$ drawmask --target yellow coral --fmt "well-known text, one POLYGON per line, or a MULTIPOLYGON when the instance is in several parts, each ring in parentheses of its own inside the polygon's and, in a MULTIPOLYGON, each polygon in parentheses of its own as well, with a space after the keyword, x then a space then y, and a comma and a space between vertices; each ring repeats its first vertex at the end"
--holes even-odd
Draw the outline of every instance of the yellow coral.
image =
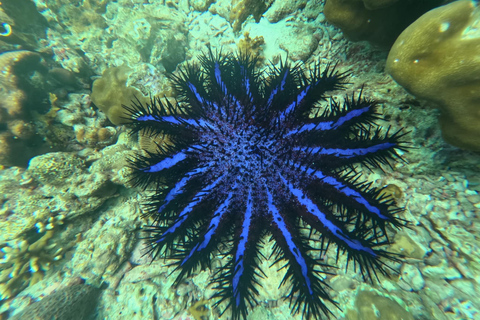
POLYGON ((208 316, 208 308, 206 307, 207 301, 205 300, 201 300, 199 301, 198 301, 192 306, 188 309, 188 312, 193 316, 195 320, 206 320, 208 316))
POLYGON ((126 84, 130 70, 127 66, 121 66, 119 67, 112 67, 105 70, 101 78, 94 81, 91 96, 92 102, 101 110, 106 114, 108 118, 113 124, 118 125, 128 123, 127 112, 123 106, 124 105, 130 106, 132 100, 135 100, 135 97, 141 100, 145 99, 142 93, 135 88, 126 86, 126 84))
POLYGON ((232 9, 229 19, 232 23, 233 30, 236 32, 240 30, 243 23, 251 14, 258 23, 261 17, 268 7, 268 2, 264 0, 234 0, 232 3, 232 9))
POLYGON ((261 36, 255 37, 252 39, 249 34, 248 32, 245 32, 243 38, 239 40, 238 44, 237 46, 240 52, 247 52, 258 59, 257 62, 257 67, 262 64, 265 59, 264 55, 263 54, 263 47, 265 43, 264 38, 261 36))
POLYGON ((402 190, 397 185, 393 184, 388 184, 380 191, 379 196, 381 197, 385 197, 390 198, 395 201, 397 201, 401 199, 404 195, 402 190))

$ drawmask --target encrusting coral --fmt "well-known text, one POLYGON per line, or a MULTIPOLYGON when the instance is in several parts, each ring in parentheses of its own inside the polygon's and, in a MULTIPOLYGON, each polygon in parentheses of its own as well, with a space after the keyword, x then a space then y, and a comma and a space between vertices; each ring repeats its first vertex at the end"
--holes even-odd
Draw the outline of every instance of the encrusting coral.
POLYGON ((0 300, 6 299, 16 295, 27 286, 32 285, 43 279, 45 272, 49 270, 52 264, 62 258, 63 249, 48 241, 53 237, 54 231, 49 229, 45 234, 35 241, 30 243, 27 239, 23 238, 9 242, 1 248, 0 256, 1 255, 0 263, 2 270, 0 273, 0 300))
POLYGON ((387 61, 386 69, 393 79, 416 97, 428 100, 437 104, 442 112, 439 119, 443 137, 447 143, 469 150, 480 151, 480 84, 479 80, 480 68, 480 58, 478 54, 480 47, 480 37, 479 26, 480 8, 474 1, 462 0, 435 9, 425 14, 412 24, 400 35, 390 51, 387 61))
POLYGON ((394 299, 394 297, 388 295, 384 295, 375 290, 363 290, 359 289, 357 293, 354 308, 348 310, 346 317, 347 320, 377 319, 404 320, 413 320, 414 318, 407 310, 404 305, 406 305, 399 299, 394 299))

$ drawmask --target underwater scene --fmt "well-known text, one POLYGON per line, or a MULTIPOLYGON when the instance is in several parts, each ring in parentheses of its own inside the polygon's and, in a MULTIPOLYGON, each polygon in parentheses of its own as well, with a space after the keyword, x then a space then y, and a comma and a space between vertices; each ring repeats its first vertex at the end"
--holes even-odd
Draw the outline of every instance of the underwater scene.
POLYGON ((468 0, 0 0, 0 320, 98 320, 102 319, 195 320, 309 320, 332 319, 359 320, 443 320, 480 319, 480 3, 468 0))

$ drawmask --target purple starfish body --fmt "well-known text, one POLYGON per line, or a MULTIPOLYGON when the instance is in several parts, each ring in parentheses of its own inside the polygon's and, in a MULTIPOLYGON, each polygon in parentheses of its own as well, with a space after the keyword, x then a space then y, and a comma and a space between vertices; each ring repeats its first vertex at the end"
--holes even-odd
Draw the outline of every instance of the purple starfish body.
POLYGON ((329 297, 324 277, 329 267, 320 260, 332 243, 339 254, 347 252, 348 260, 359 266, 363 276, 368 279, 377 271, 386 273, 383 259, 395 259, 392 255, 378 247, 387 244, 386 225, 400 226, 402 221, 394 216, 399 209, 392 209, 393 202, 367 183, 357 182, 360 175, 355 164, 362 163, 373 168, 387 163, 399 155, 401 132, 385 133, 374 123, 378 116, 375 102, 362 97, 362 93, 347 99, 341 105, 332 99, 326 102, 326 92, 345 88, 346 75, 329 66, 322 71, 317 64, 309 73, 299 64, 292 66, 286 63, 261 73, 255 68, 256 60, 245 54, 230 55, 208 53, 200 56, 201 65, 188 65, 170 77, 178 93, 177 106, 153 98, 148 105, 137 102, 129 109, 134 132, 140 131, 153 137, 166 134, 174 141, 169 145, 158 146, 158 152, 138 156, 131 161, 135 172, 134 181, 144 187, 154 184, 156 192, 148 201, 149 213, 154 219, 154 224, 146 229, 153 254, 174 260, 179 272, 177 283, 199 268, 211 268, 211 259, 217 257, 228 258, 223 267, 214 270, 217 305, 225 301, 232 312, 232 319, 246 318, 248 306, 255 306, 259 279, 265 275, 259 267, 259 261, 266 258, 259 252, 268 234, 275 244, 271 257, 287 271, 281 284, 291 284, 289 298, 294 313, 301 311, 307 319, 328 316, 331 312, 325 303, 338 305, 329 297), (309 237, 317 234, 316 242, 309 237))

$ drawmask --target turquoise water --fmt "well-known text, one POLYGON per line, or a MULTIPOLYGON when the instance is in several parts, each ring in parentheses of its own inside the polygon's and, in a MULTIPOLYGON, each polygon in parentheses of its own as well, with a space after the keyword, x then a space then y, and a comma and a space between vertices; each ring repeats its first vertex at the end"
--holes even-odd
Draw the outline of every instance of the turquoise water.
MULTIPOLYGON (((408 152, 399 152, 403 160, 371 170, 362 165, 357 168, 375 189, 385 187, 397 206, 405 209, 397 215, 410 223, 407 228, 387 228, 390 243, 385 250, 401 255, 398 262, 386 261, 389 276, 380 275, 373 283, 365 282, 358 269, 346 268, 347 257, 341 255, 338 262, 335 249, 322 256, 326 264, 338 266, 333 275, 325 275, 328 293, 339 305, 327 304, 336 319, 480 319, 479 283, 480 147, 480 124, 477 94, 478 11, 475 2, 460 0, 417 20, 420 15, 445 1, 432 1, 424 7, 393 1, 364 1, 350 7, 337 6, 339 1, 275 0, 263 1, 155 0, 5 0, 0 3, 0 314, 0 319, 169 319, 230 319, 230 310, 219 316, 225 305, 214 308, 216 290, 211 281, 216 269, 226 264, 226 257, 212 256, 212 270, 199 270, 175 287, 175 268, 163 259, 151 260, 141 227, 153 222, 144 216, 143 199, 153 192, 132 185, 128 159, 141 150, 153 152, 158 148, 148 134, 129 134, 126 106, 137 98, 144 103, 151 94, 175 103, 176 92, 166 76, 195 61, 208 47, 225 52, 247 51, 259 55, 258 70, 286 61, 303 63, 308 68, 317 63, 322 68, 335 63, 338 70, 351 72, 348 88, 330 94, 337 102, 363 89, 364 95, 377 101, 383 118, 377 123, 394 131, 405 129, 408 152)), ((303 319, 301 314, 292 314, 286 297, 290 292, 289 284, 279 287, 285 273, 272 259, 259 263, 265 275, 258 286, 257 307, 250 309, 247 319, 303 319)), ((262 254, 268 257, 274 244, 266 239, 262 254)), ((170 143, 169 136, 155 140, 159 146, 170 143)))

